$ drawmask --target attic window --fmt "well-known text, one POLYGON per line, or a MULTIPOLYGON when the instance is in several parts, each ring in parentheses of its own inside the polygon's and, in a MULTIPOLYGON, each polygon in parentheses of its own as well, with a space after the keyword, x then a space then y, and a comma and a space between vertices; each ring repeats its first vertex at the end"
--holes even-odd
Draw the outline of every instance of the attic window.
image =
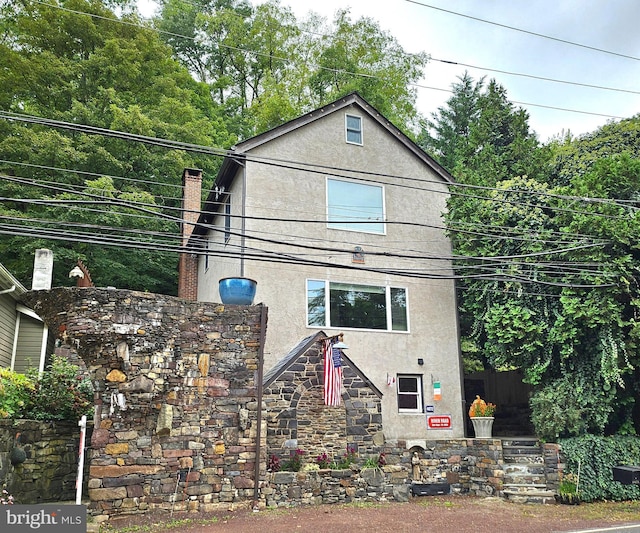
POLYGON ((353 115, 345 114, 346 138, 346 142, 352 144, 363 145, 362 126, 362 121, 361 117, 353 115))

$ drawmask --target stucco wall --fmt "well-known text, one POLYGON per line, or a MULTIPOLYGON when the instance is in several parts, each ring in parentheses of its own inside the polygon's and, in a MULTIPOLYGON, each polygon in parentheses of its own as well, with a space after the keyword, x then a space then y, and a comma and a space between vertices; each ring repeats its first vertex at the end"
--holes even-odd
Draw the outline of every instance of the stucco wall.
MULTIPOLYGON (((336 112, 252 150, 252 155, 323 165, 318 172, 299 170, 252 161, 246 161, 246 214, 260 219, 247 218, 247 248, 252 254, 266 249, 298 258, 325 261, 329 266, 298 265, 246 260, 244 275, 259 281, 255 301, 264 303, 270 307, 270 320, 265 349, 266 368, 270 368, 303 337, 318 330, 306 326, 306 280, 310 278, 407 288, 410 329, 407 333, 341 329, 350 348, 349 355, 383 393, 382 410, 386 439, 418 438, 431 440, 464 436, 464 422, 454 281, 450 280, 450 244, 443 231, 442 214, 446 207, 447 187, 440 178, 377 123, 358 109, 345 110, 363 117, 364 146, 347 144, 344 139, 344 111, 336 112), (385 236, 326 228, 326 175, 358 178, 385 185, 386 219, 410 224, 387 224, 385 236), (451 429, 428 430, 425 414, 398 414, 395 385, 387 386, 387 377, 399 373, 422 375, 424 404, 432 406, 434 414, 451 415, 451 429), (357 245, 365 251, 365 264, 357 271, 340 268, 352 266, 352 252, 357 245), (442 279, 393 275, 375 269, 389 270, 400 269, 442 279), (441 382, 442 400, 433 400, 433 381, 441 382), (297 244, 336 248, 329 252, 293 247, 297 244), (414 257, 377 256, 373 253, 409 255, 414 257), (355 169, 355 172, 331 171, 337 167, 355 169), (253 240, 251 235, 269 239, 269 243, 253 240)), ((217 281, 231 272, 238 274, 237 258, 216 258, 205 273, 201 268, 198 298, 205 301, 218 301, 217 281)), ((235 214, 241 214, 242 173, 235 180, 232 196, 235 214)), ((226 245, 223 250, 239 252, 239 247, 226 245)), ((233 225, 238 231, 241 218, 233 218, 233 225)), ((215 223, 222 224, 220 216, 215 223)))

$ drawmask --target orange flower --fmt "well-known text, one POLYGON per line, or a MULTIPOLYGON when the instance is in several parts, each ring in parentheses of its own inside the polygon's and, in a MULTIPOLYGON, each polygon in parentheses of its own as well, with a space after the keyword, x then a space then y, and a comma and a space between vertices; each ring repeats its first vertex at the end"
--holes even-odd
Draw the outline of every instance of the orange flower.
POLYGON ((478 417, 491 417, 494 415, 496 408, 495 404, 485 402, 478 394, 476 398, 471 405, 469 411, 469 415, 471 418, 478 417))

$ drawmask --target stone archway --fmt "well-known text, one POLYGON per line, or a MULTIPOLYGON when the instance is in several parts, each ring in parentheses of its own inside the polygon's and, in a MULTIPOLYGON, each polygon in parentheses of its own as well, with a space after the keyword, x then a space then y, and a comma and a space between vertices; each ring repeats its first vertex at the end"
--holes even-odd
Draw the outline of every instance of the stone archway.
POLYGON ((344 405, 336 406, 324 406, 322 386, 314 386, 306 389, 299 399, 296 406, 297 418, 297 437, 298 447, 309 454, 311 463, 319 454, 326 453, 331 461, 345 454, 347 443, 346 418, 346 409, 344 405))

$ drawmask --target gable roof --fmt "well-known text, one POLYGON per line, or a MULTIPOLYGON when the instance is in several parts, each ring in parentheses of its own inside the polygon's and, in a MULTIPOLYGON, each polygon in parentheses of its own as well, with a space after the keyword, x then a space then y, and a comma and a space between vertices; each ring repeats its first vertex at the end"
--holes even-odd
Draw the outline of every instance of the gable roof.
MULTIPOLYGON (((296 362, 298 358, 302 355, 314 345, 327 337, 323 330, 304 338, 284 357, 277 362, 263 377, 263 386, 268 387, 292 365, 296 362)), ((343 366, 348 366, 378 397, 382 397, 382 393, 369 379, 353 362, 344 352, 342 352, 343 366)))
POLYGON ((211 223, 211 213, 215 213, 220 207, 220 198, 229 187, 237 172, 247 158, 247 153, 256 148, 324 117, 353 105, 357 105, 363 113, 375 121, 400 143, 447 183, 454 183, 454 179, 445 169, 363 98, 355 92, 287 122, 270 130, 241 142, 231 148, 227 153, 219 171, 214 184, 206 200, 195 227, 193 233, 200 235, 206 233, 206 229, 201 225, 211 223))

